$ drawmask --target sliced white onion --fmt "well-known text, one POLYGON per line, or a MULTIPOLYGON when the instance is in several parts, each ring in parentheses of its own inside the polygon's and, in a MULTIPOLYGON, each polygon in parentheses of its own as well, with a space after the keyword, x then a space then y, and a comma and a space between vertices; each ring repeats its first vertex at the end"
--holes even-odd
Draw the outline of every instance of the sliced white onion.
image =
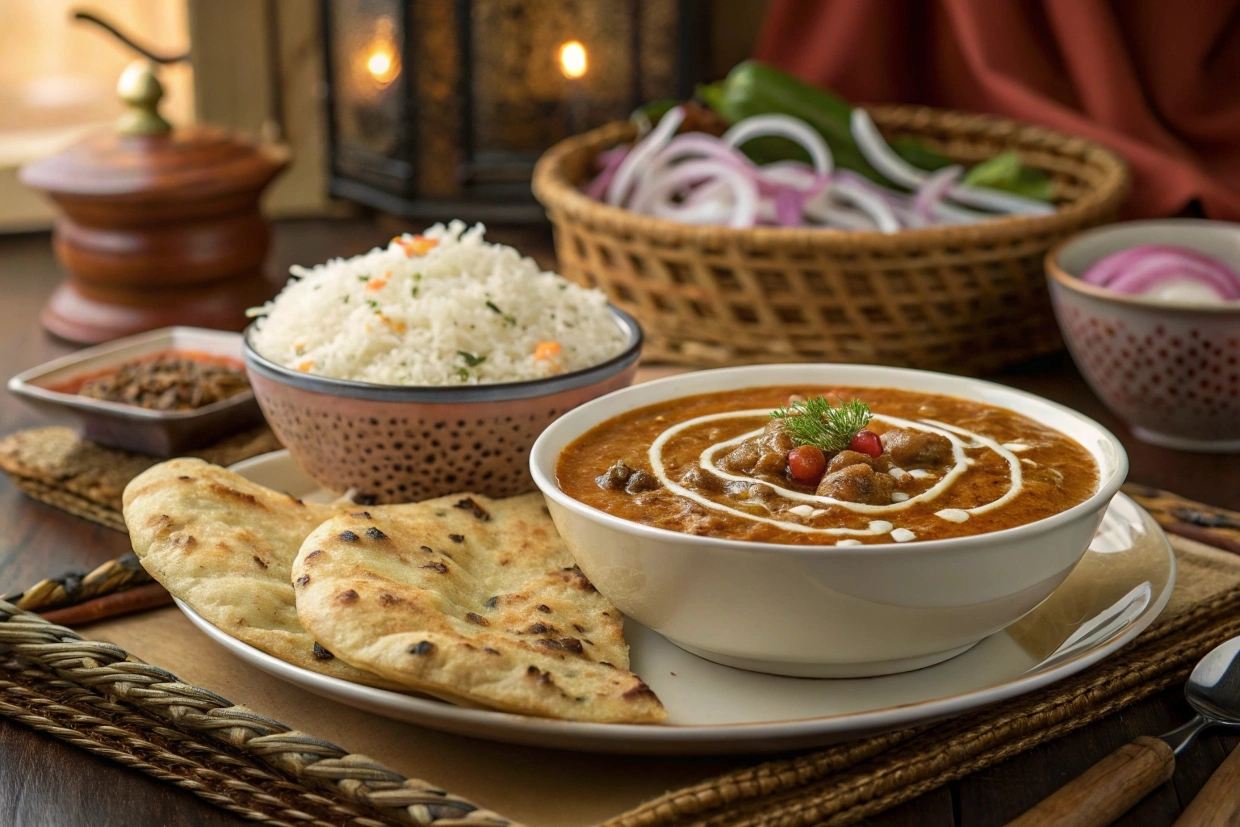
POLYGON ((840 202, 827 192, 806 203, 805 215, 820 224, 832 228, 850 231, 875 231, 879 227, 870 215, 840 202))
POLYGON ((994 218, 993 214, 983 213, 960 207, 942 201, 930 206, 930 213, 939 224, 948 224, 967 225, 994 218))
POLYGON ((670 140, 685 118, 684 107, 677 106, 667 112, 660 120, 657 126, 642 140, 634 145, 618 168, 606 191, 605 201, 612 206, 624 206, 635 178, 644 165, 670 140))
POLYGON ((878 172, 891 181, 910 190, 915 190, 922 184, 927 176, 925 172, 914 167, 897 154, 886 142, 866 110, 856 106, 852 112, 850 118, 850 131, 863 156, 878 172))
POLYGON ((948 191, 949 197, 959 203, 1003 213, 1018 215, 1049 215, 1057 209, 1051 204, 1004 191, 961 184, 957 184, 948 191))
POLYGON ((832 183, 831 191, 836 196, 867 214, 872 218, 880 231, 886 233, 895 233, 901 229, 901 223, 891 208, 882 197, 852 182, 845 180, 839 180, 832 183))
POLYGON ((633 210, 651 215, 657 210, 667 215, 690 214, 689 209, 697 210, 713 201, 702 196, 681 210, 674 199, 690 187, 713 187, 709 191, 716 201, 723 191, 715 186, 721 184, 726 186, 731 196, 731 209, 726 222, 728 226, 740 228, 753 226, 757 215, 758 199, 756 179, 752 173, 747 174, 717 159, 700 159, 682 162, 660 177, 644 179, 633 197, 633 210))
POLYGON ((693 158, 712 158, 739 169, 751 169, 753 165, 739 150, 722 143, 719 139, 709 135, 698 133, 685 133, 674 137, 652 156, 638 176, 642 179, 660 175, 680 162, 693 158))
POLYGON ((918 213, 924 216, 933 216, 932 207, 941 202, 950 189, 958 182, 964 170, 959 165, 952 165, 941 169, 927 176, 918 188, 913 201, 913 209, 918 213))
POLYGON ((816 174, 823 176, 830 174, 833 167, 833 158, 827 145, 819 133, 803 121, 791 116, 779 114, 769 114, 750 117, 736 123, 725 132, 721 139, 726 145, 738 147, 754 138, 768 136, 779 136, 794 141, 807 150, 816 174))
POLYGON ((658 217, 690 224, 709 225, 725 224, 730 219, 734 206, 732 190, 727 183, 717 180, 711 180, 696 187, 679 203, 668 201, 654 203, 651 214, 658 217))

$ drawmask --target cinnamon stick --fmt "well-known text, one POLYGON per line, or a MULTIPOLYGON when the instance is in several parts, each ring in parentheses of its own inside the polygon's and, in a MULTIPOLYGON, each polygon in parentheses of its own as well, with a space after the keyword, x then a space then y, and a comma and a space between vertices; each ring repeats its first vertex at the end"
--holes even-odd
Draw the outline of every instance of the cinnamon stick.
POLYGON ((40 612, 41 616, 48 621, 65 626, 75 626, 172 604, 173 598, 160 584, 152 582, 89 600, 77 605, 40 612))

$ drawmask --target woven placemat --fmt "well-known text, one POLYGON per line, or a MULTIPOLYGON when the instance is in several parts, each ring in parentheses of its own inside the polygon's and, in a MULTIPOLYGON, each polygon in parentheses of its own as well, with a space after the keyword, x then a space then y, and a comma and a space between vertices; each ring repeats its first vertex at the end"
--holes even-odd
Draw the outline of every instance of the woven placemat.
MULTIPOLYGON (((310 823, 330 822, 331 807, 373 806, 383 799, 365 779, 382 779, 394 789, 435 790, 436 801, 459 800, 445 789, 530 825, 606 824, 610 827, 677 827, 701 824, 736 827, 850 824, 1105 716, 1184 679, 1197 659, 1221 640, 1240 633, 1240 557, 1173 536, 1179 568, 1176 588, 1165 614, 1133 644, 1114 657, 1074 677, 1018 699, 930 727, 888 734, 760 764, 751 759, 671 759, 581 755, 500 745, 428 731, 347 708, 297 689, 238 661, 199 634, 172 608, 93 626, 90 632, 124 646, 80 640, 72 631, 41 622, 9 605, 0 607, 0 679, 0 713, 192 791, 227 809, 291 823, 291 809, 308 808, 297 796, 310 796, 319 807, 310 823), (188 680, 140 662, 126 652, 146 653, 188 680), (251 701, 267 718, 231 704, 221 694, 251 701), (190 758, 211 772, 202 784, 190 758)), ((348 823, 397 823, 408 816, 379 809, 372 822, 357 820, 348 823)), ((470 824, 474 822, 426 813, 413 823, 470 824)))
POLYGON ((184 684, 167 671, 139 662, 118 646, 79 638, 75 633, 0 600, 0 713, 38 730, 192 792, 214 804, 255 820, 282 825, 357 825, 361 827, 408 824, 462 827, 481 825, 508 827, 515 823, 422 781, 412 780, 364 756, 348 754, 345 750, 235 705, 212 692, 184 684))
MULTIPOLYGON (((23 493, 32 498, 75 515, 120 531, 125 531, 121 510, 121 496, 128 481, 164 459, 99 445, 83 439, 70 428, 52 426, 15 432, 0 440, 0 467, 23 493)), ((263 425, 227 438, 215 444, 185 453, 224 466, 281 448, 268 426, 263 425)))

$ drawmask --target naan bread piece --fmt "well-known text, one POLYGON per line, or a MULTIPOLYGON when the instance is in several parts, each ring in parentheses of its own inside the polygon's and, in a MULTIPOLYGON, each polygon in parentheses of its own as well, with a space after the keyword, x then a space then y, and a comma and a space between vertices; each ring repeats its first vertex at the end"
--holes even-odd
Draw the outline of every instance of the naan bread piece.
POLYGON ((304 627, 342 660, 415 689, 435 694, 449 694, 481 705, 523 714, 603 722, 651 723, 667 717, 655 694, 628 667, 628 648, 623 637, 623 615, 595 590, 573 562, 537 493, 496 501, 479 495, 461 494, 417 504, 336 516, 308 535, 293 565, 298 614, 304 627))
POLYGON ((198 459, 173 459, 145 471, 130 482, 123 493, 123 512, 134 550, 147 571, 171 593, 224 632, 278 658, 316 672, 374 686, 393 687, 393 683, 350 666, 316 643, 298 621, 291 579, 291 565, 303 540, 321 522, 359 506, 332 506, 305 502, 252 483, 232 472, 198 459))

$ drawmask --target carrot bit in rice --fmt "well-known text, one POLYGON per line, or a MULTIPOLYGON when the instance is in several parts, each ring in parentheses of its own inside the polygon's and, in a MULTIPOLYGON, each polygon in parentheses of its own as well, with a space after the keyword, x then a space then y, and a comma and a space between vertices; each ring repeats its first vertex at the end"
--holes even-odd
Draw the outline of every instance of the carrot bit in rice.
POLYGON ((542 341, 537 344, 534 353, 534 358, 538 360, 549 360, 555 358, 562 350, 560 343, 553 341, 542 341))
POLYGON ((391 240, 403 249, 408 257, 420 256, 424 255, 438 245, 438 240, 420 235, 416 235, 409 238, 402 236, 397 236, 391 240))

